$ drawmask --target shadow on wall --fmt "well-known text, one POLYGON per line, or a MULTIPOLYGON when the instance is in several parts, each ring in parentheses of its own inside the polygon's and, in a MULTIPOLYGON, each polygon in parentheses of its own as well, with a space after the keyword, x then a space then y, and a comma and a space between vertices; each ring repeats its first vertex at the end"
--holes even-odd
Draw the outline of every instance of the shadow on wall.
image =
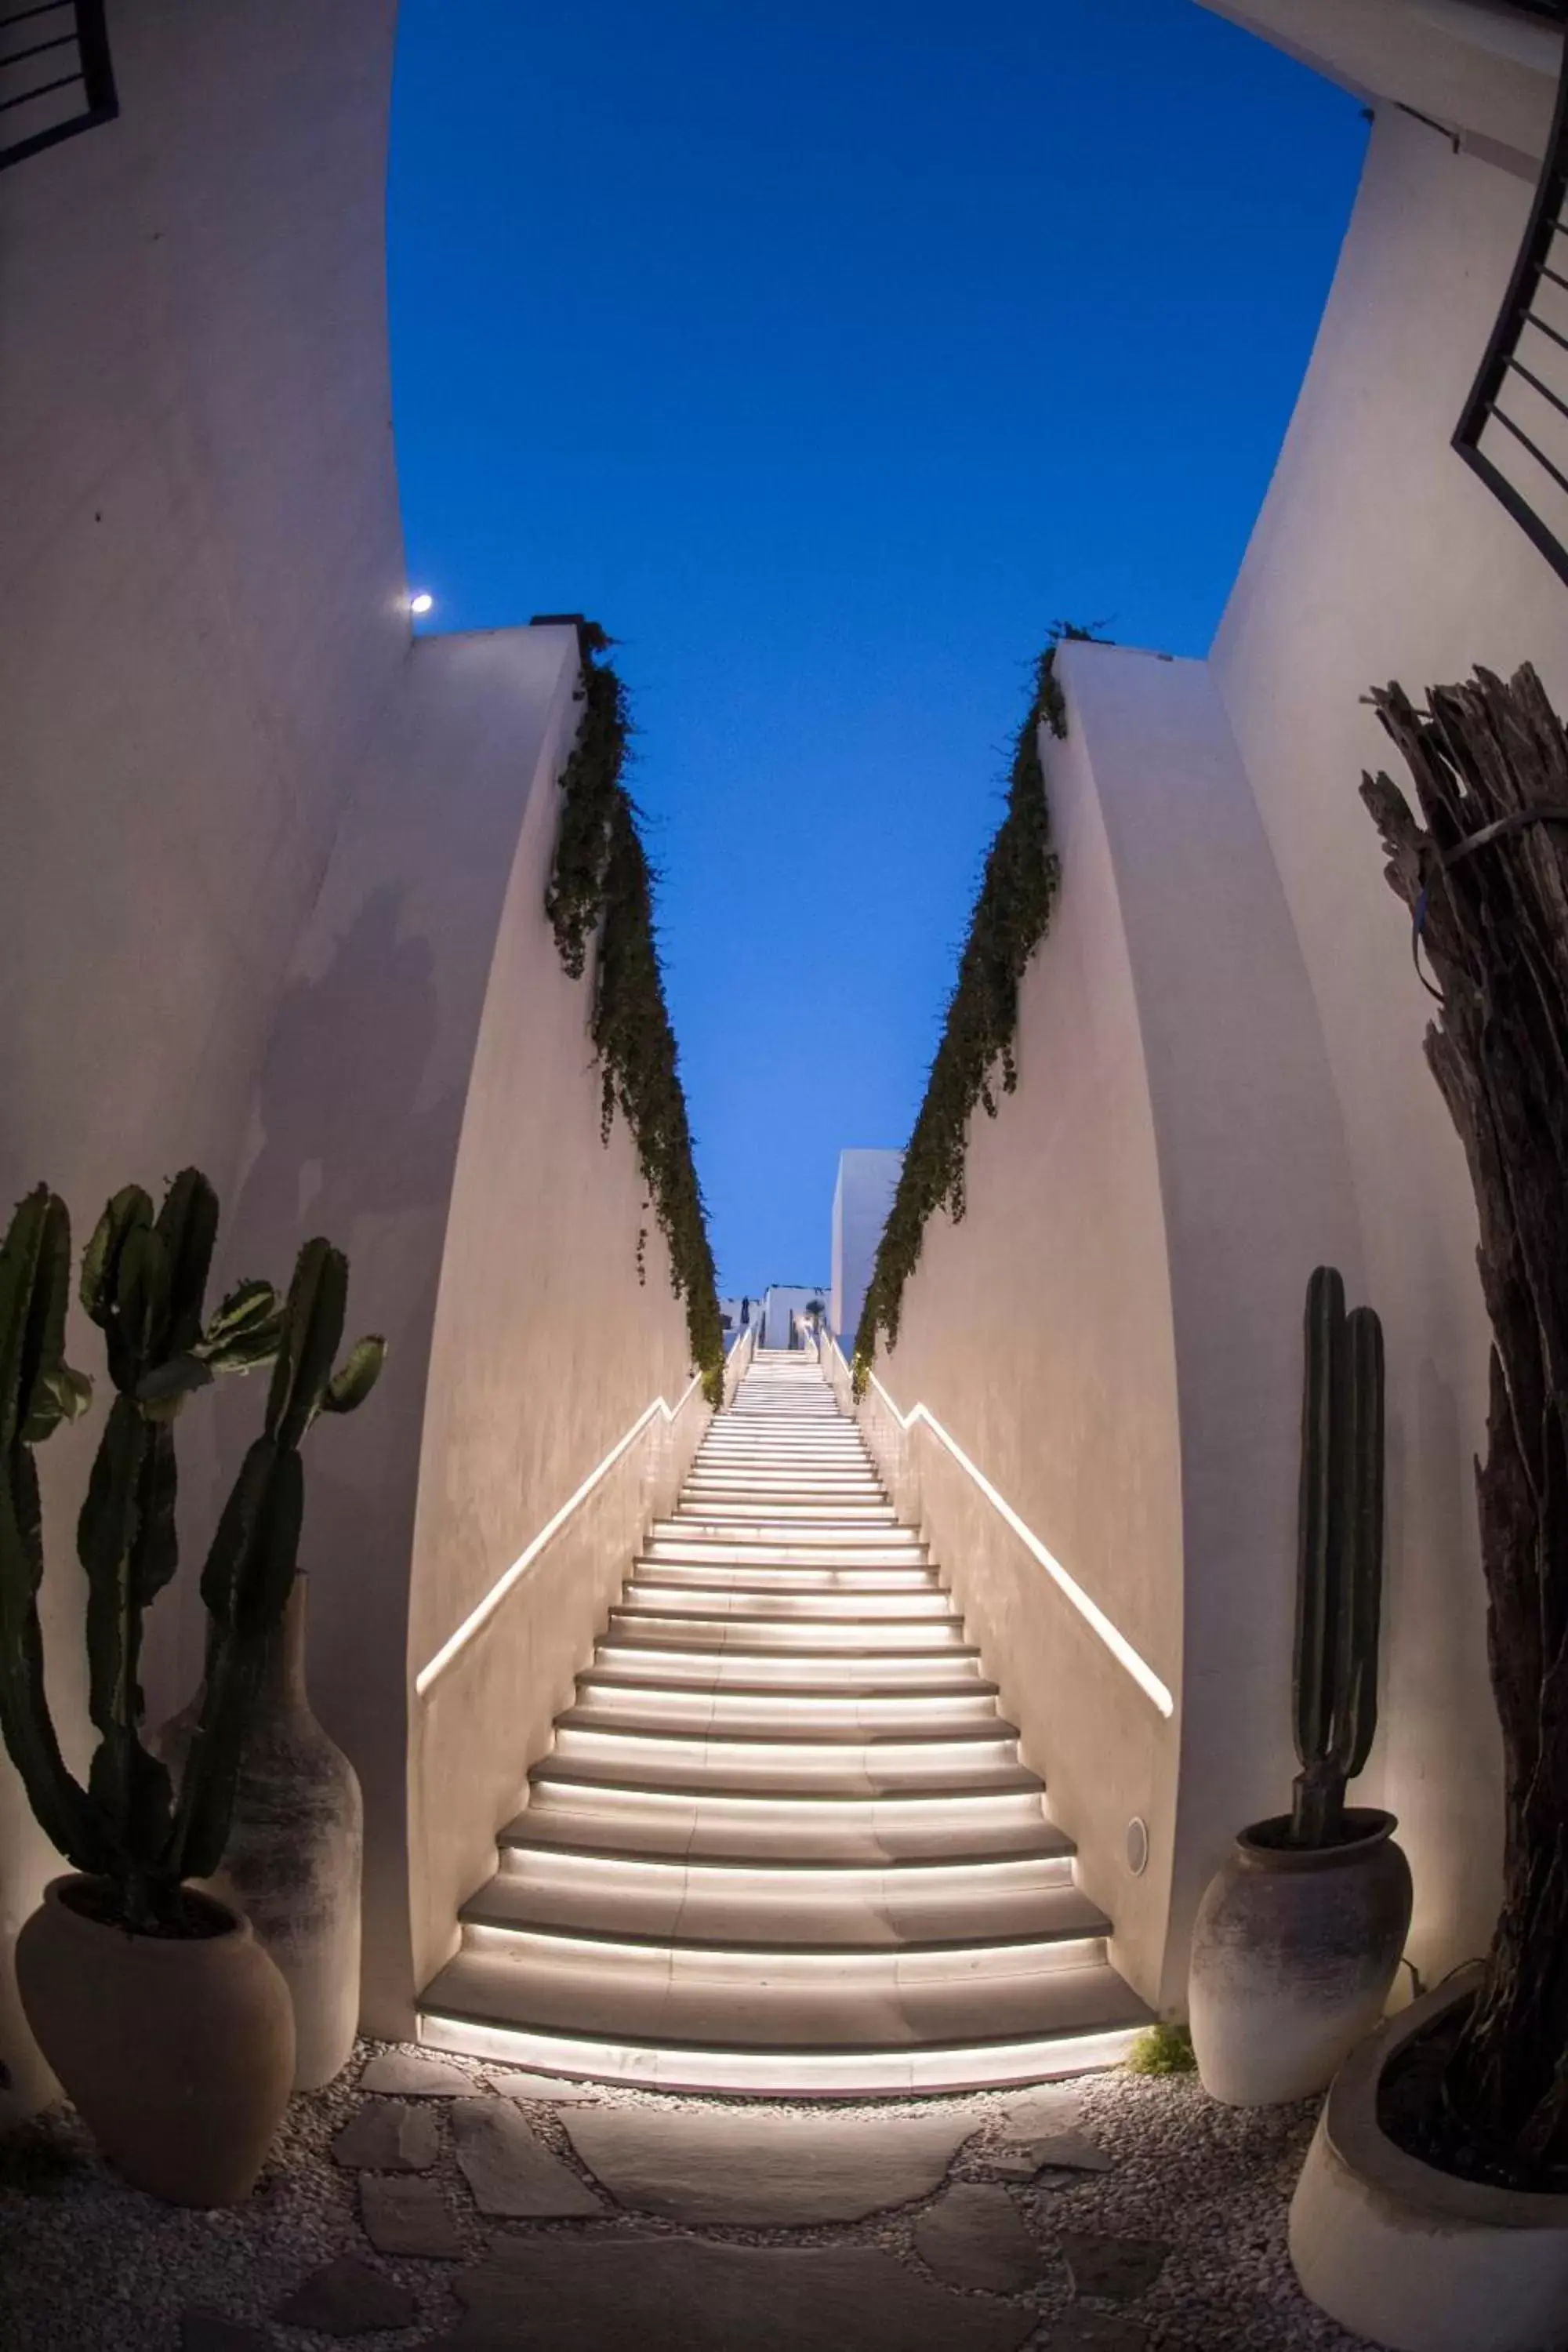
MULTIPOLYGON (((241 1269, 285 1281, 301 1241, 319 1232, 347 1250, 351 1260, 349 1330, 407 1328, 408 1299, 395 1316, 374 1243, 378 1231, 423 1214, 445 1218, 462 1105, 462 1089, 449 1087, 427 1103, 419 1097, 440 1024, 430 942, 402 932, 406 893, 388 883, 366 897, 319 979, 294 979, 283 992, 258 1085, 255 1153, 236 1201, 230 1245, 241 1269)), ((383 1410, 345 1429, 334 1460, 309 1449, 303 1565, 313 1570, 310 1665, 321 1717, 354 1755, 353 1727, 333 1697, 354 1680, 353 1658, 363 1641, 365 1588, 360 1575, 333 1577, 333 1561, 343 1545, 361 1548, 366 1537, 365 1475, 397 1479, 397 1462, 374 1458, 389 1448, 395 1416, 383 1410)), ((220 1451, 227 1477, 254 1432, 259 1400, 233 1383, 219 1401, 220 1451)), ((393 1352, 387 1381, 418 1377, 418 1368, 393 1352)), ((439 1249, 406 1263, 438 1265, 439 1249)), ((401 1473, 411 1490, 417 1463, 406 1461, 401 1473)), ((388 1575, 387 1594, 404 1598, 397 1578, 388 1575)))

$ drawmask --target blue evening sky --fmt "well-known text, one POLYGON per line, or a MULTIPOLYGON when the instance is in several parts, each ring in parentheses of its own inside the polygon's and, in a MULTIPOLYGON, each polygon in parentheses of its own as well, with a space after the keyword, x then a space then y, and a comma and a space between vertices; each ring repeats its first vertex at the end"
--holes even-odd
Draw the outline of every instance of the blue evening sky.
POLYGON ((1035 655, 1054 618, 1103 623, 1119 640, 1192 655, 1205 649, 1264 490, 1307 359, 1352 195, 1366 131, 1351 100, 1185 0, 403 0, 393 141, 389 238, 395 418, 410 580, 437 594, 436 626, 463 630, 582 609, 615 635, 641 737, 633 781, 658 869, 666 973, 723 1288, 824 1279, 838 1150, 903 1143, 918 1106, 1035 655))

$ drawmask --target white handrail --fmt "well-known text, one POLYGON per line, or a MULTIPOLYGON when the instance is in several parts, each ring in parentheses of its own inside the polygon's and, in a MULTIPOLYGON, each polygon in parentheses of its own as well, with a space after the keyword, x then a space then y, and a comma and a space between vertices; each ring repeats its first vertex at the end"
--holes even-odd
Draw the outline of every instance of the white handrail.
MULTIPOLYGON (((994 1509, 1058 1585, 1063 1594, 1164 1717, 1173 1717, 1175 1703, 1170 1690, 1095 1602, 994 1486, 923 1402, 918 1402, 908 1414, 903 1413, 873 1370, 868 1377, 905 1433, 922 1422, 959 1465, 994 1509)), ((836 1334, 831 1344, 847 1373, 850 1370, 836 1334)))
POLYGON ((696 1374, 673 1408, 661 1397, 656 1398, 493 1586, 415 1679, 415 1692, 422 1699, 469 1643, 497 1612, 518 1581, 650 1423, 659 1415, 671 1426, 700 1384, 701 1374, 696 1374))

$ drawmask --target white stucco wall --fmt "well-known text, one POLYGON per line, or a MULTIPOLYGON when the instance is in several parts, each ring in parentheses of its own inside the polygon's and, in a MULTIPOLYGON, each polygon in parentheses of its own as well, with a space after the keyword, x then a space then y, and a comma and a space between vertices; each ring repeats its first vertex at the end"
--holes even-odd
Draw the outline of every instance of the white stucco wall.
MULTIPOLYGON (((964 1221, 934 1220, 907 1297, 900 1340, 878 1369, 902 1413, 922 1402, 1176 1696, 1167 1724, 928 1431, 912 1433, 919 1507, 1059 1819, 1079 1843, 1085 1883, 1116 1922, 1118 1962, 1149 1999, 1179 2005, 1187 1930, 1199 1891, 1241 1822, 1289 1801, 1289 1690, 1302 1294, 1312 1265, 1331 1257, 1357 1277, 1348 1173, 1313 1004, 1243 769, 1205 667, 1110 647, 1072 645, 1059 657, 1069 734, 1041 739, 1065 881, 1051 932, 1026 975, 1020 1004, 1017 1092, 972 1126, 964 1221), (1123 1838, 1134 1813, 1152 1832, 1148 1873, 1129 1875, 1123 1838)), ((888 1450, 887 1417, 873 1404, 868 1432, 888 1450)))
POLYGON ((1421 1053, 1429 1004, 1411 971, 1408 921, 1383 882, 1378 840, 1356 793, 1363 770, 1390 764, 1386 739, 1359 698, 1372 684, 1397 678, 1415 695, 1483 664, 1503 672, 1534 661, 1560 710, 1568 710, 1568 593, 1519 528, 1447 445, 1510 274, 1531 194, 1515 176, 1452 148, 1422 124, 1390 109, 1378 114, 1357 205, 1307 380, 1265 507, 1214 646, 1211 667, 1246 761, 1311 981, 1351 1155, 1368 1294, 1384 1318, 1388 1349, 1389 1554, 1384 1694, 1384 1789, 1415 1874, 1415 1958, 1428 1974, 1485 1947, 1496 1905, 1500 1828, 1498 1739, 1489 1690, 1470 1460, 1483 1448, 1488 1331, 1473 1262, 1476 1220, 1463 1157, 1421 1053))
POLYGON ((831 1279, 828 1305, 831 1328, 852 1346, 882 1232, 890 1208, 903 1160, 902 1150, 850 1149, 840 1153, 832 1209, 831 1279))
MULTIPOLYGON (((393 455, 384 297, 385 140, 395 18, 391 0, 123 1, 110 12, 121 118, 0 176, 0 486, 10 594, 1 653, 0 1191, 6 1204, 44 1176, 70 1201, 79 1239, 113 1186, 203 1165, 226 1207, 216 1278, 286 1270, 300 1240, 323 1229, 351 1250, 353 1327, 387 1329, 395 1347, 384 1386, 360 1417, 313 1435, 308 1473, 314 1702, 364 1776, 369 1814, 366 2021, 387 2032, 407 2021, 420 1951, 440 1943, 439 1910, 493 1828, 494 1788, 415 1758, 416 1877, 407 1873, 409 1681, 432 1623, 529 1540, 684 1360, 683 1316, 658 1275, 637 1283, 637 1193, 624 1129, 602 1150, 585 1038, 586 986, 559 973, 536 895, 569 705, 574 636, 563 628, 410 642, 393 455), (555 1391, 594 1328, 605 1335, 603 1377, 555 1391), (562 1254, 592 1261, 562 1293, 562 1254)), ((46 1450, 50 1688, 69 1748, 82 1759, 81 1583, 70 1540, 97 1420, 46 1450)), ((16 2006, 8 1960, 15 1932, 55 1864, 0 1757, 0 2059, 13 2077, 0 2114, 34 2104, 48 2085, 16 2006)), ((260 1405, 242 1388, 182 1425, 182 1525, 192 1578, 230 1457, 260 1405)), ((200 1633, 189 1588, 154 1612, 146 1677, 153 1719, 189 1694, 200 1633)), ((571 1588, 553 1639, 585 1641, 586 1592, 571 1588)), ((488 1671, 503 1678, 528 1606, 495 1632, 488 1671)), ((508 1724, 505 1769, 521 1777, 531 1727, 508 1724)), ((97 1335, 76 1330, 76 1360, 97 1364, 97 1335)))

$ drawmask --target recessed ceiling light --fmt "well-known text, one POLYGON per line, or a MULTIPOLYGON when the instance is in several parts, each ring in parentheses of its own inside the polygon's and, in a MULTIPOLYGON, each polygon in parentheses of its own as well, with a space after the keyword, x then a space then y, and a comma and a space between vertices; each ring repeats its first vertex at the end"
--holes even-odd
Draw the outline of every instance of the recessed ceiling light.
POLYGON ((421 616, 427 614, 433 609, 434 600, 433 595, 427 592, 419 592, 410 596, 408 603, 408 609, 413 615, 421 616))

